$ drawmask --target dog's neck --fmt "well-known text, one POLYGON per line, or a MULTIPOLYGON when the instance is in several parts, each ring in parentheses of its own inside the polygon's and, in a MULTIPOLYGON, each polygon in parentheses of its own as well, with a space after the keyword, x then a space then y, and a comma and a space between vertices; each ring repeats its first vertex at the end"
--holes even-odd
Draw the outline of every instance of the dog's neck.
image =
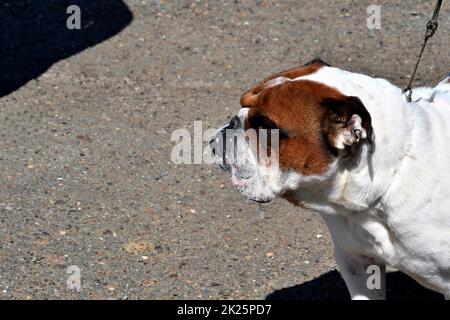
MULTIPOLYGON (((357 165, 338 166, 333 184, 335 189, 328 201, 341 205, 351 210, 365 210, 375 205, 378 201, 382 201, 383 195, 388 191, 403 160, 408 154, 412 141, 412 132, 414 128, 413 113, 413 105, 407 102, 400 89, 386 82, 381 86, 373 85, 367 86, 368 90, 359 91, 358 96, 371 114, 374 134, 374 145, 372 151, 365 141, 356 160, 357 165), (385 110, 391 110, 388 114, 385 110)), ((376 82, 381 80, 372 79, 376 82)))

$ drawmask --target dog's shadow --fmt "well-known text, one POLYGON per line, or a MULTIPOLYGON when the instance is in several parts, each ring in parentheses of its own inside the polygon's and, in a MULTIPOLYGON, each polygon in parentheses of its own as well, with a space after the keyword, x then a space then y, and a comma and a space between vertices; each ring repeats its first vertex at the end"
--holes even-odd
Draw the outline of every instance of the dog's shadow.
POLYGON ((55 63, 95 45, 115 35, 125 28, 131 22, 133 17, 131 12, 122 0, 10 0, 12 1, 0 1, 0 97, 6 96, 18 89, 29 81, 38 77, 55 63), (67 9, 72 5, 77 5, 80 10, 80 29, 69 30, 67 23, 73 12, 67 9))
MULTIPOLYGON (((299 285, 274 291, 265 298, 268 300, 349 300, 350 297, 344 281, 338 271, 334 270, 324 274, 317 278, 299 285)), ((387 300, 444 300, 443 295, 429 290, 423 287, 403 273, 399 272, 392 272, 387 274, 386 279, 387 291, 386 289, 387 300)))

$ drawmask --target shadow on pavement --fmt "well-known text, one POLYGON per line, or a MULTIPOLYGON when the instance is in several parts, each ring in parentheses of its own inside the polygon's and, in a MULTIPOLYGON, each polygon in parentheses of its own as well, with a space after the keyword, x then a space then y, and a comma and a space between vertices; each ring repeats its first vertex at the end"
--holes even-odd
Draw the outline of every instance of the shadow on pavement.
MULTIPOLYGON (((265 298, 268 300, 350 300, 349 294, 343 279, 338 271, 334 270, 324 274, 317 278, 299 285, 274 291, 265 298)), ((444 297, 440 294, 429 290, 423 287, 403 273, 399 272, 387 273, 387 300, 444 300, 444 297)))
POLYGON ((46 71, 51 65, 97 44, 115 35, 125 28, 132 21, 133 17, 131 12, 122 0, 6 0, 0 2, 0 97, 7 95, 18 89, 32 79, 36 78, 46 71), (81 10, 81 30, 71 30, 67 28, 66 21, 70 16, 66 9, 71 5, 78 5, 81 10))

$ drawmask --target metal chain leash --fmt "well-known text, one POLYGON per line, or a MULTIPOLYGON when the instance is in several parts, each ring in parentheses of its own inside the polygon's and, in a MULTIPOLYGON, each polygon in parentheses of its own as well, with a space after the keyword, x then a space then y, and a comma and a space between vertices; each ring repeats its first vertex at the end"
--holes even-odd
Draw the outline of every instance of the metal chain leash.
POLYGON ((426 32, 424 40, 416 63, 411 77, 409 82, 407 86, 403 89, 403 93, 408 93, 406 97, 407 101, 411 103, 412 95, 412 90, 411 86, 413 82, 424 51, 428 40, 433 36, 438 27, 438 19, 439 13, 443 0, 438 0, 432 17, 427 23, 426 28, 426 32))

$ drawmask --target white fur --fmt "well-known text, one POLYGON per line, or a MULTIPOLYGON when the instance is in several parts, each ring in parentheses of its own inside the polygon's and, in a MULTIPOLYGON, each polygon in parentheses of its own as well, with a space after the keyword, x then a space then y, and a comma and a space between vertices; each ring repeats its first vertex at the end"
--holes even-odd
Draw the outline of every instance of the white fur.
POLYGON ((321 214, 330 229, 335 246, 336 258, 353 299, 384 299, 384 286, 379 290, 368 290, 366 283, 368 265, 377 264, 384 270, 386 264, 406 273, 426 287, 450 297, 450 85, 447 79, 434 88, 418 88, 413 91, 413 103, 407 103, 400 89, 387 81, 330 67, 323 67, 315 73, 295 79, 279 78, 272 80, 269 86, 281 85, 286 81, 316 81, 335 88, 346 96, 358 96, 371 115, 375 139, 375 149, 371 154, 367 145, 362 146, 359 163, 351 169, 344 169, 339 159, 332 164, 325 175, 305 177, 295 172, 282 172, 277 166, 258 168, 259 188, 246 190, 246 194, 261 193, 271 199, 287 191, 294 192, 296 197, 304 206, 321 214))

